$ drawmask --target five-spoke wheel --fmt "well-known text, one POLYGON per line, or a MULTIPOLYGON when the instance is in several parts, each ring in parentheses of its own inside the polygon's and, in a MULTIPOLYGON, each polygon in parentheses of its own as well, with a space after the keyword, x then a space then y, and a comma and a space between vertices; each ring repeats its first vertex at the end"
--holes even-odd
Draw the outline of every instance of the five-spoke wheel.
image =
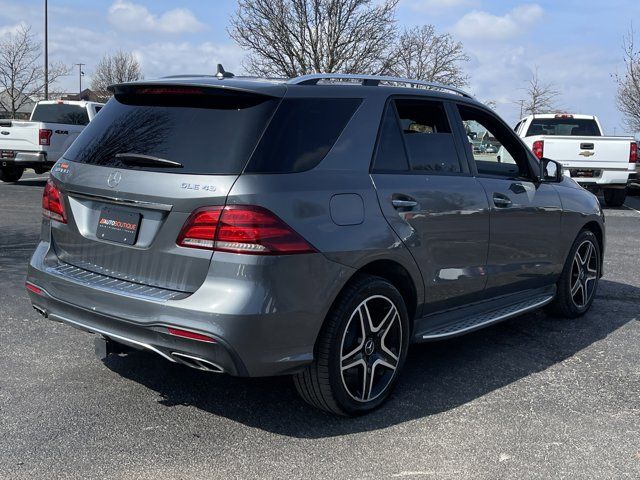
POLYGON ((315 407, 340 415, 355 415, 365 413, 381 405, 391 392, 404 362, 408 345, 409 323, 404 298, 390 282, 382 278, 368 275, 358 275, 340 294, 326 320, 318 340, 314 362, 304 371, 293 377, 297 390, 306 401, 315 407))

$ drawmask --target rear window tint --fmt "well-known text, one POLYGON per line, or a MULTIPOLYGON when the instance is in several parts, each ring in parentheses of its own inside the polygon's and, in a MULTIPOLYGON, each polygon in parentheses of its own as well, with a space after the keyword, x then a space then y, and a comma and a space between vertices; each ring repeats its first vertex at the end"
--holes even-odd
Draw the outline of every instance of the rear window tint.
POLYGON ((139 88, 134 92, 123 92, 112 98, 76 140, 65 154, 65 158, 75 162, 126 169, 135 169, 190 174, 237 174, 241 172, 273 112, 279 100, 272 97, 218 89, 167 88, 139 88), (119 153, 133 153, 157 157, 183 164, 182 168, 166 168, 134 166, 125 164, 115 156, 119 153))
POLYGON ((598 126, 595 120, 591 119, 576 119, 568 117, 561 117, 557 118, 534 118, 529 127, 526 136, 548 135, 553 136, 601 136, 598 126))
POLYGON ((86 108, 78 105, 60 104, 38 104, 35 108, 31 120, 39 122, 55 123, 73 125, 86 125, 89 123, 89 119, 86 108))
POLYGON ((440 102, 408 99, 395 100, 401 129, 410 163, 411 170, 426 173, 457 173, 461 171, 460 165, 455 145, 455 140, 450 128, 443 104, 440 102))
POLYGON ((361 102, 361 99, 341 98, 292 98, 283 100, 263 136, 246 169, 248 173, 290 173, 304 171, 316 167, 333 146, 342 131, 361 102))
POLYGON ((397 119, 394 104, 391 102, 387 105, 380 130, 374 164, 373 170, 376 172, 387 172, 408 171, 409 168, 404 146, 402 136, 397 119))

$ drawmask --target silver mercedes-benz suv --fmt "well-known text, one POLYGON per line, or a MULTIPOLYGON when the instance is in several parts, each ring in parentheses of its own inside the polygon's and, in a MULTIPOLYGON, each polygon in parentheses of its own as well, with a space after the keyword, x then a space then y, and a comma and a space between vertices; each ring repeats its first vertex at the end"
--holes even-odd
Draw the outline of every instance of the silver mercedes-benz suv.
POLYGON ((576 317, 590 309, 602 270, 604 219, 597 198, 563 175, 560 165, 549 159, 538 160, 497 115, 462 91, 441 85, 390 77, 317 74, 282 81, 221 76, 184 76, 112 86, 113 97, 53 168, 44 192, 41 240, 31 260, 26 285, 34 308, 47 318, 96 334, 96 347, 102 356, 134 347, 201 370, 248 376, 292 374, 299 393, 312 405, 343 416, 364 413, 382 404, 396 383, 410 343, 447 339, 546 305, 559 316, 576 317))

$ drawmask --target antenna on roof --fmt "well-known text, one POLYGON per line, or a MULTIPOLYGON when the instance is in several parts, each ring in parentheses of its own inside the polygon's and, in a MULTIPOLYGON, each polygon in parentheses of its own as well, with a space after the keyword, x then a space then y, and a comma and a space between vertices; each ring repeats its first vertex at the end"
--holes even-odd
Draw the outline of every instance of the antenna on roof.
POLYGON ((230 72, 225 71, 222 65, 223 64, 217 64, 217 71, 215 76, 220 79, 227 78, 233 78, 234 74, 230 72))

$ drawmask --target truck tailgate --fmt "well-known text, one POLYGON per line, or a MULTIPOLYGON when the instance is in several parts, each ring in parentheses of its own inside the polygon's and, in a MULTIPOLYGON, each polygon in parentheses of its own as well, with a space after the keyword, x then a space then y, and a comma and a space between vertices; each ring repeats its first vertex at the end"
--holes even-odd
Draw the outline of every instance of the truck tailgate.
POLYGON ((531 139, 534 140, 539 139, 544 141, 544 156, 560 162, 565 166, 591 168, 598 166, 602 168, 617 168, 626 170, 628 166, 630 146, 630 140, 618 137, 587 137, 565 136, 539 136, 531 139))
POLYGON ((38 151, 42 149, 39 143, 38 134, 41 122, 20 122, 12 121, 10 126, 4 126, 0 127, 0 150, 7 151, 38 151))

